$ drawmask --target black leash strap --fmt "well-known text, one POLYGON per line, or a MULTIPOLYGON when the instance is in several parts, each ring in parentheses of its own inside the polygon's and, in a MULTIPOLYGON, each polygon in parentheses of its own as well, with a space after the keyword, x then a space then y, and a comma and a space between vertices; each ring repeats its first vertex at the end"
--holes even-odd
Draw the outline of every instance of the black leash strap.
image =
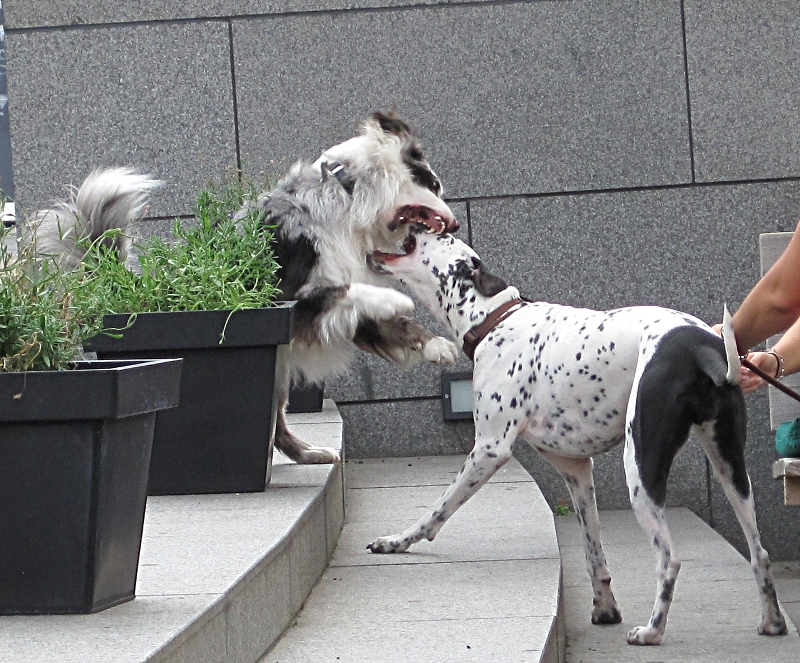
POLYGON ((795 400, 800 401, 800 394, 785 385, 775 378, 766 373, 745 358, 740 359, 742 365, 761 378, 795 400))

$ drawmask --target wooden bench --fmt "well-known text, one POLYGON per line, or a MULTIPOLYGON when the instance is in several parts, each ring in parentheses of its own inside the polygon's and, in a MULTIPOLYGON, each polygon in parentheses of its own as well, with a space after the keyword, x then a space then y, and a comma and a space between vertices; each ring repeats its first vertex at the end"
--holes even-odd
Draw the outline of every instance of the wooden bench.
MULTIPOLYGON (((778 479, 783 479, 785 505, 800 505, 800 459, 790 458, 783 458, 776 461, 773 465, 773 478, 778 479)), ((781 423, 800 417, 800 403, 770 385, 769 389, 770 423, 773 433, 781 423)), ((783 252, 793 236, 792 232, 762 233, 759 238, 762 274, 766 272, 777 260, 783 252)), ((800 372, 783 379, 784 384, 800 392, 800 372)), ((777 335, 767 340, 766 346, 771 349, 782 335, 777 335)))

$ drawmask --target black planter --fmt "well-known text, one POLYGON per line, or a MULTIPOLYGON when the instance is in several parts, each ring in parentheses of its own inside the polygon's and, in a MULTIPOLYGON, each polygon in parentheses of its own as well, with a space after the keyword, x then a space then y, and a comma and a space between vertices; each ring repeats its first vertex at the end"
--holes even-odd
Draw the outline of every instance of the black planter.
MULTIPOLYGON (((156 424, 150 474, 149 495, 162 495, 247 492, 264 491, 271 473, 276 407, 275 375, 278 344, 289 343, 293 320, 294 301, 271 308, 243 310, 230 315, 228 311, 200 311, 139 314, 131 327, 118 339, 106 336, 96 336, 87 347, 103 358, 179 357, 184 359, 180 407, 159 414, 156 424), (219 342, 223 327, 226 333, 224 343, 219 342)), ((128 315, 105 316, 106 327, 119 328, 126 326, 128 315)))
POLYGON ((292 384, 286 411, 289 413, 309 413, 322 411, 324 396, 324 383, 320 384, 310 384, 302 383, 298 385, 292 384))
POLYGON ((148 470, 157 410, 174 407, 178 402, 181 362, 180 361, 77 362, 77 370, 0 374, 0 614, 54 614, 95 612, 131 599, 134 595, 147 493, 148 470))

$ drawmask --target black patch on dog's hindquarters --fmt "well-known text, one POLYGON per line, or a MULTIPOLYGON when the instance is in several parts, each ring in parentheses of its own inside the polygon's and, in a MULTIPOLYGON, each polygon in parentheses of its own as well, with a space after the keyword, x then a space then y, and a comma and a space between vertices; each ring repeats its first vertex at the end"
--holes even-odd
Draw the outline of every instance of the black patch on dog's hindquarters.
POLYGON ((640 382, 632 431, 635 449, 635 456, 644 488, 657 506, 665 505, 667 480, 673 459, 687 439, 691 426, 713 421, 716 448, 731 471, 731 480, 738 493, 744 497, 749 496, 749 482, 744 461, 744 447, 746 428, 744 401, 740 388, 724 382, 727 364, 721 340, 698 327, 675 328, 663 337, 645 368, 640 382))

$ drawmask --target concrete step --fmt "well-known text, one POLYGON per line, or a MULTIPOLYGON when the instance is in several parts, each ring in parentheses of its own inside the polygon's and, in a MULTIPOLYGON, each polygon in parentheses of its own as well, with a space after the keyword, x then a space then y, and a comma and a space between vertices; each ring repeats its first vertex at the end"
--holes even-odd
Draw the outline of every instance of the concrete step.
POLYGON ((556 524, 563 564, 564 606, 567 663, 650 663, 658 661, 677 663, 781 663, 800 660, 800 636, 792 623, 788 636, 758 636, 756 629, 760 619, 758 592, 749 562, 703 521, 688 510, 680 508, 667 510, 667 520, 682 567, 677 582, 664 640, 657 648, 626 645, 625 635, 632 627, 647 623, 655 597, 654 555, 631 511, 604 511, 600 513, 602 538, 612 577, 612 587, 623 614, 622 625, 595 626, 590 623, 592 593, 585 565, 582 536, 574 515, 556 517, 556 524))
MULTIPOLYGON (((271 484, 264 493, 225 495, 150 497, 148 501, 135 600, 93 615, 0 617, 0 662, 11 663, 253 663, 270 647, 294 616, 326 566, 338 538, 344 516, 342 465, 298 466, 276 455, 271 484)), ((343 423, 332 401, 326 401, 323 413, 289 416, 293 430, 308 441, 341 449, 343 423)))
POLYGON ((561 565, 552 514, 532 477, 515 461, 511 461, 446 524, 433 542, 421 542, 402 555, 372 555, 365 546, 378 536, 397 533, 426 513, 460 469, 464 456, 437 457, 358 460, 346 462, 347 519, 331 562, 294 623, 261 663, 306 663, 311 660, 350 663, 391 659, 428 662, 554 663, 561 659, 558 614, 561 565))

